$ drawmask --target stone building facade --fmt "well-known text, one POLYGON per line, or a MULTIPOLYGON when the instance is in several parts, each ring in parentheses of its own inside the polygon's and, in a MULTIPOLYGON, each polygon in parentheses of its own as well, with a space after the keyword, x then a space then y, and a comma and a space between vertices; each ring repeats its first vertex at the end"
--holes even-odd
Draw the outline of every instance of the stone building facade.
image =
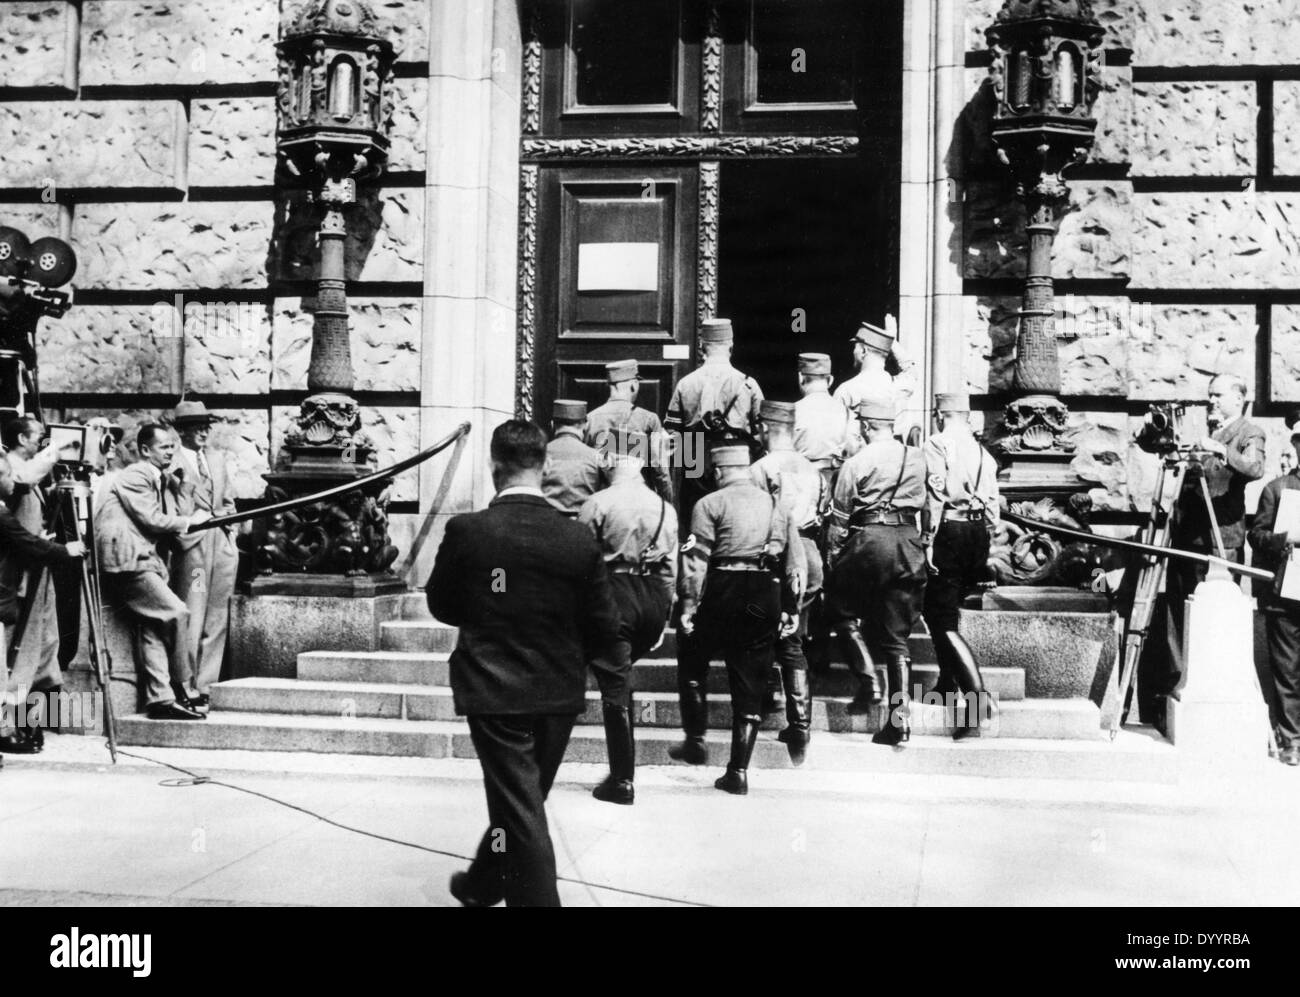
MULTIPOLYGON (((42 390, 49 410, 67 419, 107 413, 128 426, 165 413, 186 389, 223 416, 215 442, 232 453, 242 495, 253 497, 304 390, 311 323, 312 244, 279 224, 285 208, 274 186, 276 41, 283 12, 298 0, 25 0, 0 4, 0 224, 70 240, 80 256, 75 308, 40 328, 42 390)), ((1149 400, 1202 400, 1212 373, 1233 370, 1253 384, 1256 416, 1270 428, 1270 468, 1286 445, 1280 417, 1300 400, 1300 21, 1294 0, 1229 5, 1201 0, 1092 0, 1108 34, 1098 141, 1088 164, 1072 173, 1073 201, 1055 250, 1063 387, 1082 444, 1076 464, 1104 509, 1141 510, 1152 470, 1126 443, 1149 400)), ((348 264, 357 395, 383 463, 414 453, 468 418, 475 430, 431 531, 419 531, 449 468, 442 458, 399 480, 391 522, 406 573, 422 582, 444 517, 487 501, 486 444, 493 424, 533 405, 541 269, 554 249, 537 225, 538 181, 538 120, 544 60, 528 0, 371 0, 396 27, 398 111, 388 174, 351 218, 348 264)), ((996 412, 1006 399, 1025 251, 1024 217, 989 149, 986 28, 1002 0, 878 0, 899 7, 896 159, 892 164, 896 231, 883 234, 897 267, 884 289, 905 343, 922 361, 925 392, 967 386, 984 412, 996 412)), ((761 138, 729 139, 724 119, 709 141, 710 76, 733 51, 711 43, 709 22, 700 27, 704 80, 689 93, 706 111, 696 146, 703 185, 730 156, 787 154, 761 138)), ((857 145, 818 134, 797 138, 826 153, 857 155, 857 145)), ((693 262, 707 278, 710 230, 707 196, 693 262)), ((632 168, 651 146, 602 146, 632 168)), ((700 277, 700 312, 717 303, 700 277)))

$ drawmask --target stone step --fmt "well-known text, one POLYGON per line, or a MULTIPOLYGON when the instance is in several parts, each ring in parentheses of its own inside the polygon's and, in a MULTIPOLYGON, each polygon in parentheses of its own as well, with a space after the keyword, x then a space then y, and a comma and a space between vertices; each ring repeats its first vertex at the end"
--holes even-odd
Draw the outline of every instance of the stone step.
MULTIPOLYGON (((320 652, 301 653, 298 659, 297 677, 304 680, 449 685, 448 653, 444 652, 381 651, 377 652, 320 652)), ((633 688, 639 692, 675 692, 677 688, 676 661, 663 656, 637 662, 634 666, 633 688)), ((1025 699, 1025 675, 1021 668, 987 668, 982 671, 989 691, 1001 702, 1025 699)), ((814 695, 851 696, 856 692, 856 680, 844 665, 835 665, 825 672, 813 674, 811 682, 814 695)), ((913 663, 912 685, 920 684, 923 692, 931 691, 938 679, 938 665, 913 663)), ((709 673, 708 687, 710 694, 725 695, 728 691, 725 669, 721 662, 715 662, 709 673)), ((588 676, 588 688, 596 688, 594 676, 588 676)))
MULTIPOLYGON (((404 619, 381 623, 380 650, 410 652, 448 652, 454 649, 457 630, 432 620, 404 619)), ((925 632, 913 633, 909 641, 909 651, 914 663, 932 663, 936 660, 931 639, 925 632)), ((652 653, 658 657, 671 659, 677 656, 677 637, 675 629, 669 629, 665 635, 662 645, 652 653)), ((832 656, 838 660, 838 654, 832 649, 832 656)))
MULTIPOLYGON (((806 769, 891 774, 972 775, 1029 779, 1038 778, 1173 783, 1177 778, 1174 749, 1168 742, 1128 729, 1117 740, 1051 741, 1004 737, 954 742, 946 738, 920 737, 898 750, 872 744, 867 733, 815 734, 809 749, 806 769)), ((453 722, 215 712, 207 721, 152 721, 139 715, 120 718, 117 740, 125 746, 297 751, 444 758, 475 758, 467 725, 453 722)), ((681 739, 678 731, 643 727, 637 734, 637 757, 639 765, 670 765, 667 749, 681 739)), ((605 764, 607 760, 603 731, 597 726, 575 727, 565 761, 605 764)), ((754 769, 791 767, 786 749, 771 733, 761 734, 751 764, 754 769)), ((711 766, 715 772, 726 763, 729 737, 719 730, 708 735, 711 766)), ((761 778, 750 776, 755 789, 761 788, 761 778)))
MULTIPOLYGON (((452 692, 446 685, 248 678, 219 683, 212 690, 214 716, 225 711, 270 714, 333 716, 343 718, 381 718, 426 721, 456 721, 452 692)), ((1093 739, 1101 737, 1099 709, 1088 700, 1026 700, 1005 702, 986 729, 986 736, 1052 739, 1093 739)), ((850 715, 847 711, 850 697, 814 697, 811 721, 814 731, 875 733, 883 719, 880 714, 850 715)), ((634 692, 635 719, 638 726, 677 729, 681 726, 680 704, 676 692, 634 692)), ((919 701, 912 704, 912 728, 915 736, 951 736, 953 705, 919 701)), ((709 727, 728 731, 733 720, 730 699, 724 695, 709 697, 709 727)), ((590 691, 580 723, 601 724, 600 693, 590 691)), ((764 729, 779 730, 786 725, 783 714, 774 714, 765 719, 764 729)))

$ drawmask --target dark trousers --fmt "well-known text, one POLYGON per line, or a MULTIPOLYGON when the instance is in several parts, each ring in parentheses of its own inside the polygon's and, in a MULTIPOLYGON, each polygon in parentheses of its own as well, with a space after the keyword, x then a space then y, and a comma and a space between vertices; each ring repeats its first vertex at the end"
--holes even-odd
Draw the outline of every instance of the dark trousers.
POLYGON ((657 641, 664 630, 671 607, 671 598, 663 578, 655 576, 614 573, 609 577, 619 620, 618 637, 612 662, 597 661, 592 664, 603 701, 618 706, 628 706, 631 693, 631 675, 633 663, 643 657, 657 641))
POLYGON ((507 906, 560 906, 556 882, 556 865, 544 805, 562 761, 576 717, 572 715, 480 715, 467 717, 472 739, 482 769, 490 822, 469 871, 468 893, 486 902, 505 900, 507 906))
POLYGON ((854 533, 833 569, 830 593, 832 620, 837 624, 857 619, 861 622, 864 636, 872 651, 887 657, 909 657, 908 640, 916 621, 927 586, 924 548, 914 525, 878 525, 864 526, 854 533))
POLYGON ((952 648, 945 634, 958 632, 961 603, 978 585, 989 578, 987 565, 990 547, 988 528, 983 521, 950 520, 942 522, 936 534, 933 549, 933 559, 936 571, 927 582, 922 613, 931 636, 942 679, 946 686, 963 688, 957 677, 961 673, 954 665, 952 648))
POLYGON ((726 664, 734 715, 760 716, 769 671, 773 663, 781 610, 780 582, 774 574, 764 571, 727 571, 711 570, 706 578, 704 594, 695 617, 694 634, 678 636, 678 686, 684 689, 690 681, 705 686, 710 661, 715 653, 720 653, 726 664))
POLYGON ((1276 725, 1279 749, 1300 744, 1300 607, 1266 609, 1264 615, 1270 668, 1276 693, 1276 725))
MULTIPOLYGON (((1139 714, 1142 720, 1164 726, 1164 702, 1180 683, 1185 667, 1182 645, 1185 625, 1185 603, 1208 573, 1208 565, 1168 558, 1165 579, 1165 592, 1156 604, 1138 668, 1138 692, 1139 714)), ((1226 558, 1238 563, 1242 561, 1242 547, 1225 550, 1226 558)))
POLYGON ((802 537, 808 568, 807 588, 801 597, 798 630, 786 637, 778 638, 775 653, 776 661, 782 669, 807 670, 805 647, 809 634, 809 622, 811 610, 821 591, 823 583, 821 556, 815 542, 808 538, 802 537))

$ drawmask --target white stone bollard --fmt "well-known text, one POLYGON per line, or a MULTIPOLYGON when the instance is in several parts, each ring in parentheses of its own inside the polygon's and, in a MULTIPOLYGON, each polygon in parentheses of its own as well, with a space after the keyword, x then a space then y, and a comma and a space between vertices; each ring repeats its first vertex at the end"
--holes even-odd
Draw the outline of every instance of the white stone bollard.
POLYGON ((1178 688, 1168 702, 1167 731, 1177 750, 1180 780, 1231 779, 1262 773, 1268 760, 1268 713, 1257 683, 1253 661, 1253 612, 1251 602, 1231 578, 1210 576, 1187 600, 1183 643, 1185 670, 1178 688))

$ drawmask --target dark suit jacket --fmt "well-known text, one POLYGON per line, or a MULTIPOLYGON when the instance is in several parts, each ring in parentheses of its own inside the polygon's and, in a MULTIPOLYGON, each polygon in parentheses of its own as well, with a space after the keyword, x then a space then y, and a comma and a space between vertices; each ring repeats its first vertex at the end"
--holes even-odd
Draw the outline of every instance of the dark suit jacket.
MULTIPOLYGON (((0 624, 16 624, 19 615, 18 592, 24 572, 38 565, 52 564, 70 559, 65 546, 48 541, 24 528, 4 504, 0 502, 0 624)), ((4 663, 0 660, 0 670, 4 663)))
POLYGON ((429 608, 437 619, 460 628, 457 646, 450 658, 451 685, 458 714, 577 714, 585 708, 585 673, 590 662, 609 655, 617 638, 617 615, 603 558, 590 529, 561 515, 542 497, 515 494, 494 500, 486 510, 454 517, 449 522, 426 589, 429 608))
MULTIPOLYGON (((1252 528, 1247 536, 1254 554, 1253 565, 1271 571, 1276 571, 1284 558, 1289 555, 1289 545, 1286 533, 1274 532, 1281 496, 1284 491, 1300 489, 1300 470, 1294 470, 1269 482, 1261 493, 1252 528)), ((1282 603, 1273 597, 1273 582, 1255 578, 1252 582, 1254 594, 1260 601, 1261 608, 1269 608, 1282 603)), ((1288 603, 1284 605, 1294 608, 1294 604, 1288 603)))
MULTIPOLYGON (((1265 455, 1265 436, 1260 428, 1241 417, 1215 431, 1212 438, 1224 444, 1227 450, 1227 457, 1210 456, 1202 464, 1225 549, 1231 550, 1243 547, 1245 542, 1245 485, 1263 476, 1265 455)), ((1174 545, 1182 549, 1211 551, 1214 543, 1200 483, 1193 475, 1188 475, 1176 510, 1171 536, 1174 545)))

